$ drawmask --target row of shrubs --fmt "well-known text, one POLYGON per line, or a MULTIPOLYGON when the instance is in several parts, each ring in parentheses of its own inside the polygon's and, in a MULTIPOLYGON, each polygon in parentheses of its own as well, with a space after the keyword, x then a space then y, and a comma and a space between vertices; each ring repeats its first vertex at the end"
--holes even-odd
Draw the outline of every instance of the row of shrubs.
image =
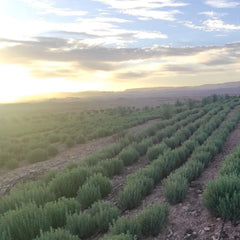
MULTIPOLYGON (((184 162, 194 149, 195 147, 199 145, 198 139, 198 135, 201 134, 201 130, 197 130, 195 134, 193 134, 189 140, 185 142, 182 146, 174 150, 169 151, 167 146, 166 150, 161 157, 153 161, 152 161, 151 165, 141 169, 128 178, 127 182, 122 192, 120 192, 118 199, 118 205, 123 209, 130 209, 134 208, 139 205, 142 199, 151 192, 155 184, 161 180, 165 177, 174 169, 184 162)), ((196 130, 200 123, 200 122, 205 123, 209 121, 211 114, 208 114, 202 119, 197 120, 194 126, 195 126, 196 130)), ((189 127, 187 126, 183 128, 183 133, 189 127)), ((217 109, 212 111, 213 113, 219 109, 217 109)), ((215 122, 215 119, 211 120, 215 122)))
POLYGON ((70 231, 71 234, 76 235, 81 239, 85 239, 90 237, 97 233, 102 233, 106 232, 109 228, 109 225, 116 219, 120 216, 120 212, 117 207, 115 207, 112 203, 108 202, 99 201, 99 202, 94 203, 90 209, 88 211, 77 213, 72 214, 67 216, 66 227, 66 229, 70 231))
MULTIPOLYGON (((24 215, 24 213, 29 214, 27 205, 33 204, 36 210, 36 213, 39 213, 39 208, 43 213, 46 206, 52 202, 46 204, 46 202, 53 201, 63 196, 70 197, 75 197, 79 200, 78 207, 83 209, 89 207, 90 205, 86 199, 82 198, 82 191, 88 192, 89 187, 95 190, 91 192, 99 192, 98 196, 92 201, 92 203, 108 194, 111 190, 111 186, 109 182, 109 179, 100 174, 96 174, 100 171, 105 170, 102 166, 96 166, 103 163, 109 164, 110 162, 99 161, 97 165, 90 167, 92 168, 80 166, 76 168, 70 168, 64 172, 64 177, 61 177, 62 174, 56 174, 56 171, 44 177, 44 181, 39 181, 21 186, 16 190, 15 201, 9 196, 6 201, 1 201, 3 208, 3 212, 10 209, 16 209, 8 212, 1 216, 1 219, 7 218, 12 219, 18 216, 24 215), (26 205, 22 205, 25 203, 30 202, 26 205), (45 186, 48 182, 48 187, 45 186), (30 203, 35 202, 37 203, 30 203)), ((58 221, 66 218, 62 217, 53 218, 56 223, 54 225, 53 220, 46 220, 40 213, 39 219, 35 216, 30 215, 29 219, 36 218, 36 228, 39 234, 41 228, 44 231, 49 230, 51 226, 56 228, 62 226, 58 221), (44 227, 38 227, 40 223, 44 227)), ((10 228, 3 224, 6 228, 2 234, 5 239, 19 239, 10 236, 15 233, 13 226, 12 228, 13 233, 9 230, 10 228)), ((31 236, 31 240, 34 233, 34 228, 27 231, 23 226, 22 229, 27 232, 17 233, 23 236, 23 239, 29 239, 26 237, 31 236)), ((114 159, 116 166, 123 166, 123 159, 114 159)), ((59 216, 55 210, 60 207, 55 208, 53 207, 53 216, 59 216)), ((25 227, 30 222, 26 220, 26 223, 23 221, 25 227)), ((18 225, 18 221, 13 221, 13 225, 18 225)), ((149 140, 147 144, 152 144, 149 140)), ((49 212, 51 213, 51 208, 49 208, 49 212)), ((1 224, 5 222, 2 219, 1 224)), ((111 168, 115 171, 115 167, 111 168)), ((57 205, 56 201, 53 205, 57 205)), ((51 219, 50 215, 47 219, 51 219)), ((35 211, 33 209, 29 212, 35 211)), ((140 155, 140 149, 138 153, 140 155)), ((21 229, 17 227, 16 229, 21 229)), ((89 198, 91 198, 90 194, 89 198)), ((21 224, 19 224, 20 228, 21 224)))
POLYGON ((141 237, 156 237, 159 233, 166 223, 169 212, 167 205, 162 203, 156 203, 149 206, 136 216, 126 217, 121 217, 114 221, 110 228, 110 232, 111 236, 103 239, 122 239, 118 236, 122 236, 127 239, 134 239, 134 238, 138 239, 141 237))
POLYGON ((74 199, 70 199, 62 198, 57 201, 49 202, 43 207, 39 207, 34 203, 30 203, 22 205, 21 207, 3 214, 0 218, 1 240, 31 240, 37 236, 40 232, 40 230, 45 231, 49 230, 50 227, 55 228, 62 227, 66 225, 67 218, 67 214, 73 213, 79 211, 79 203, 74 199))
MULTIPOLYGON (((159 155, 163 154, 164 151, 176 148, 177 147, 188 138, 193 134, 193 132, 197 130, 202 123, 206 120, 203 119, 208 119, 219 111, 221 107, 217 107, 210 112, 202 119, 203 113, 200 113, 196 115, 198 116, 191 117, 186 121, 183 122, 182 128, 177 129, 171 134, 164 135, 162 138, 162 142, 159 144, 155 145, 148 149, 147 154, 148 160, 152 161, 157 158, 158 158, 159 155)), ((206 110, 202 112, 206 113, 206 110)))
MULTIPOLYGON (((99 152, 99 154, 94 154, 83 161, 85 167, 78 167, 75 169, 71 169, 58 174, 55 172, 51 172, 45 176, 43 181, 39 189, 39 181, 35 184, 34 184, 29 188, 24 188, 24 186, 14 191, 8 196, 2 199, 0 203, 0 214, 10 209, 13 209, 20 205, 24 202, 34 201, 38 204, 41 205, 48 201, 55 200, 58 198, 63 196, 68 197, 76 197, 78 189, 85 181, 90 175, 89 166, 96 164, 94 171, 98 172, 102 172, 104 175, 109 176, 120 173, 123 167, 122 161, 118 159, 102 160, 113 156, 119 153, 126 146, 134 139, 130 136, 125 136, 127 137, 122 138, 116 143, 109 147, 99 152), (106 173, 106 169, 108 169, 108 173, 106 173), (46 188, 45 184, 49 184, 46 188)), ((141 154, 144 148, 147 149, 148 146, 151 145, 151 139, 143 139, 140 143, 135 146, 141 154), (143 149, 143 145, 145 145, 143 149)), ((185 114, 180 112, 179 117, 184 118, 185 114)), ((151 126, 147 129, 150 134, 151 132, 151 126)), ((159 125, 158 127, 163 127, 167 122, 163 125, 159 125)), ((142 140, 141 139, 138 135, 138 140, 142 140)), ((195 113, 192 109, 191 111, 195 113)))
POLYGON ((55 202, 49 202, 43 207, 37 207, 37 205, 32 203, 23 206, 22 208, 11 211, 0 217, 1 239, 6 240, 31 240, 35 238, 39 239, 48 237, 58 235, 62 238, 65 234, 70 237, 70 233, 82 239, 85 239, 93 235, 97 232, 105 232, 109 229, 109 224, 119 217, 120 212, 114 205, 109 202, 101 202, 101 201, 94 203, 88 211, 83 212, 79 211, 80 207, 78 203, 75 199, 67 199, 63 198, 55 202), (69 233, 62 230, 53 231, 53 229, 58 229, 63 227, 70 232, 69 233))
MULTIPOLYGON (((105 136, 115 133, 127 128, 144 122, 148 120, 160 117, 163 119, 168 119, 176 113, 186 112, 187 105, 172 106, 166 105, 162 107, 152 108, 147 108, 140 111, 137 109, 109 109, 101 111, 93 111, 93 113, 89 113, 82 112, 81 115, 74 113, 51 114, 49 118, 49 114, 32 116, 28 117, 24 116, 27 121, 5 121, 0 130, 1 134, 0 139, 0 147, 1 151, 0 158, 0 167, 16 168, 21 160, 28 160, 30 163, 40 161, 47 160, 42 155, 46 155, 51 156, 46 149, 50 146, 58 142, 65 143, 67 147, 71 147, 77 143, 83 143, 87 140, 105 136), (35 149, 46 153, 41 153, 41 157, 32 158, 30 155, 32 155, 35 149), (170 114, 165 115, 166 108, 170 114), (44 124, 48 121, 48 125, 44 124), (18 127, 20 123, 22 126, 18 127)), ((223 99, 219 101, 224 101, 223 99)))
MULTIPOLYGON (((90 167, 71 167, 62 174, 57 174, 54 172, 44 176, 42 181, 38 181, 21 186, 1 202, 1 207, 2 213, 7 210, 14 209, 16 210, 9 211, 2 215, 2 219, 9 219, 8 225, 4 225, 4 220, 0 221, 0 226, 3 231, 2 236, 6 239, 15 239, 18 234, 18 239, 32 239, 41 230, 46 231, 52 228, 62 227, 66 221, 69 229, 75 234, 73 225, 79 222, 77 215, 82 215, 77 213, 68 217, 68 222, 65 218, 67 209, 59 207, 59 203, 51 202, 63 196, 68 197, 77 197, 79 208, 84 209, 90 207, 92 203, 106 196, 111 190, 111 185, 108 178, 95 173, 102 170, 107 175, 111 176, 116 173, 120 173, 124 164, 128 165, 126 155, 123 151, 117 159, 101 161, 95 166, 90 167), (48 211, 50 213, 43 215, 39 214, 39 211, 44 212, 48 211), (18 223, 20 218, 23 220, 24 226, 18 223), (32 228, 28 227, 31 223, 35 226, 32 228), (31 211, 37 214, 35 215, 31 215, 31 211), (34 219, 33 223, 30 219, 34 219), (57 212, 58 207, 60 212, 57 212)), ((139 154, 135 149, 135 154, 138 158, 140 154, 144 154, 148 148, 147 146, 153 144, 149 139, 145 139, 140 142, 140 146, 146 145, 145 150, 136 143, 134 148, 139 149, 139 154)), ((51 232, 47 234, 55 234, 55 232, 51 232)), ((83 218, 85 223, 87 218, 83 218)), ((92 229, 96 232, 96 227, 92 229)), ((57 230, 56 234, 60 234, 57 230)), ((130 154, 131 158, 134 155, 130 154)), ((83 229, 87 229, 85 226, 83 229)))
MULTIPOLYGON (((131 141, 135 140, 133 136, 129 135, 121 138, 115 143, 97 153, 95 153, 87 157, 83 160, 83 164, 76 164, 72 167, 70 166, 65 170, 60 173, 56 171, 51 171, 43 176, 41 180, 26 184, 21 184, 7 196, 1 199, 0 204, 0 213, 3 213, 7 211, 21 206, 22 203, 35 202, 38 206, 43 205, 47 202, 56 200, 61 197, 76 197, 79 188, 85 183, 86 179, 95 173, 101 173, 105 176, 110 177, 117 174, 120 174, 124 166, 124 161, 127 166, 135 154, 134 161, 138 159, 139 154, 144 154, 149 146, 152 144, 152 137, 142 139, 139 135, 136 139, 140 142, 135 142, 132 147, 128 147, 131 141), (119 154, 120 152, 120 157, 111 158, 119 154)), ((158 128, 154 123, 154 129, 156 130, 167 125, 167 120, 163 125, 159 124, 158 128)), ((186 114, 180 113, 174 120, 184 118, 186 114)), ((145 132, 152 133, 152 125, 143 131, 145 132)), ((187 111, 188 114, 191 111, 187 111)))
MULTIPOLYGON (((187 193, 188 189, 189 182, 197 178, 201 173, 208 165, 209 163, 218 152, 220 152, 223 145, 229 133, 233 130, 240 118, 240 113, 236 112, 235 114, 221 124, 221 126, 205 141, 203 145, 199 146, 194 152, 188 162, 169 176, 164 182, 163 191, 166 198, 170 203, 175 204, 182 201, 185 197, 187 193)), ((219 124, 217 118, 216 120, 216 128, 219 124)), ((222 119, 225 117, 222 115, 222 119)), ((207 129, 208 131, 211 127, 207 129)))
POLYGON ((27 125, 25 121, 18 121, 18 125, 14 122, 8 121, 0 127, 0 147, 2 154, 0 154, 0 167, 6 166, 10 168, 16 167, 19 162, 26 160, 30 162, 30 163, 47 160, 46 154, 50 156, 47 149, 50 145, 54 145, 59 142, 64 143, 67 147, 71 147, 76 144, 83 143, 87 140, 107 136, 121 131, 132 126, 143 123, 149 120, 161 117, 162 119, 166 119, 166 116, 164 116, 165 108, 169 109, 170 113, 168 117, 169 119, 174 113, 178 113, 186 110, 186 106, 175 107, 173 106, 164 106, 166 107, 154 108, 147 108, 140 111, 136 109, 117 109, 110 111, 107 110, 96 112, 92 114, 84 114, 80 115, 75 113, 70 113, 52 114, 49 118, 46 113, 46 117, 31 116, 31 120, 29 120, 27 125), (35 150, 41 151, 38 156, 35 151, 35 150))
MULTIPOLYGON (((76 143, 84 143, 86 139, 83 134, 75 130, 72 132, 76 135, 74 139, 69 137, 67 131, 65 135, 60 133, 51 133, 48 137, 48 133, 44 133, 40 137, 39 133, 33 134, 30 138, 25 137, 21 139, 15 138, 8 141, 5 139, 0 141, 0 146, 1 150, 0 157, 0 167, 4 166, 11 169, 18 167, 19 162, 25 159, 30 163, 33 163, 46 160, 50 157, 57 155, 58 150, 54 144, 60 141, 65 142, 68 147, 72 147, 76 143)), ((153 129, 156 127, 160 128, 172 123, 180 117, 182 112, 186 117, 190 111, 184 108, 180 109, 178 108, 173 111, 179 113, 168 121, 164 120, 158 123, 158 127, 156 123, 156 126, 152 128, 153 129)), ((151 132, 151 127, 150 129, 146 129, 143 133, 144 134, 151 132)), ((58 132, 63 130, 59 128, 58 132)), ((158 116, 152 117, 154 118, 158 116)))
POLYGON ((208 208, 211 213, 217 217, 221 217, 224 221, 229 220, 233 221, 234 223, 240 220, 240 160, 240 147, 238 146, 231 154, 227 156, 220 169, 220 175, 217 179, 210 181, 207 185, 205 190, 203 194, 203 201, 204 205, 208 208))
MULTIPOLYGON (((54 225, 52 228, 48 229, 42 223, 42 230, 38 230, 32 231, 31 235, 22 235, 22 233, 15 238, 14 238, 18 233, 17 229, 9 229, 7 235, 5 235, 5 231, 2 232, 3 240, 17 239, 21 240, 22 239, 29 240, 27 239, 42 240, 68 240, 87 239, 99 233, 106 233, 110 227, 110 235, 101 239, 108 240, 112 239, 127 240, 136 240, 142 237, 157 236, 166 223, 169 211, 167 204, 157 203, 149 206, 141 212, 138 216, 126 217, 120 217, 120 211, 112 204, 108 202, 104 202, 100 201, 93 204, 89 210, 85 212, 76 212, 72 214, 66 211, 66 214, 63 222, 54 225), (59 228, 64 226, 64 228, 59 228)), ((60 214, 62 217, 62 208, 60 214)), ((29 225, 25 225, 24 227, 29 227, 29 225)))
MULTIPOLYGON (((117 155, 122 151, 124 147, 128 146, 131 143, 135 142, 137 143, 133 144, 135 148, 136 148, 140 155, 142 155, 142 150, 147 148, 149 144, 145 145, 146 141, 143 141, 147 139, 146 138, 150 139, 160 131, 163 130, 167 131, 168 128, 175 123, 185 119, 185 118, 190 115, 195 114, 199 111, 195 109, 193 110, 187 110, 178 114, 172 118, 168 120, 162 120, 158 122, 153 124, 135 135, 127 135, 124 137, 119 139, 117 143, 113 144, 110 146, 105 148, 99 152, 92 154, 84 159, 84 164, 88 166, 92 166, 98 164, 100 161, 113 158, 117 155), (138 143, 138 145, 135 144, 138 143)), ((156 141, 154 137, 153 142, 156 141)))

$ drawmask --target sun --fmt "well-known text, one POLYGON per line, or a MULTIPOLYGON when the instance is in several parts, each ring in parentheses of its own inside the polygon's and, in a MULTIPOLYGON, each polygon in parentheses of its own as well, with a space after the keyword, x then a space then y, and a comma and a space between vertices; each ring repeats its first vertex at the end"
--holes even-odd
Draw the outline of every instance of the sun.
POLYGON ((12 102, 17 100, 20 98, 29 94, 29 88, 31 80, 31 76, 30 78, 28 71, 23 67, 14 65, 0 65, 0 102, 12 102))

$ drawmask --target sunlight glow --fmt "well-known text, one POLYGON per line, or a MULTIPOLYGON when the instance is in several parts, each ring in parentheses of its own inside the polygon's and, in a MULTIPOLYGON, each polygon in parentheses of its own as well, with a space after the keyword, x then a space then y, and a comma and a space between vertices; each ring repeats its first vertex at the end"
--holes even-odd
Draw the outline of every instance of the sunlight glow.
POLYGON ((0 102, 9 102, 14 101, 28 93, 30 89, 29 88, 31 82, 31 78, 27 72, 23 67, 11 65, 0 65, 1 80, 0 97, 0 102))
POLYGON ((104 90, 109 89, 109 83, 104 81, 105 74, 101 72, 97 73, 96 74, 92 81, 72 81, 68 79, 61 78, 43 79, 36 79, 32 78, 27 69, 23 67, 14 65, 0 65, 1 80, 0 97, 0 102, 12 102, 20 99, 21 98, 36 95, 46 94, 60 92, 76 92, 87 91, 104 90))

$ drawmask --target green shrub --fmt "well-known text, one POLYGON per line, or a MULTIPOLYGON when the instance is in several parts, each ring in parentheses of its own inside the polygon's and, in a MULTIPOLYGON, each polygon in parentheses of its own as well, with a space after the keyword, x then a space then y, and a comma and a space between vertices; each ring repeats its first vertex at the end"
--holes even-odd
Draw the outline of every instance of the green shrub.
POLYGON ((21 208, 7 212, 3 215, 0 218, 0 225, 1 233, 5 238, 4 240, 14 239, 23 240, 31 240, 40 234, 40 230, 46 231, 49 230, 50 226, 48 220, 44 214, 44 211, 40 208, 39 208, 34 204, 27 204, 21 208))
POLYGON ((67 138, 66 141, 66 146, 69 148, 73 147, 75 143, 73 139, 71 138, 67 138))
POLYGON ((9 159, 9 160, 5 162, 5 164, 6 168, 10 169, 14 169, 18 167, 19 166, 19 162, 15 159, 9 159))
POLYGON ((39 149, 35 149, 31 151, 27 154, 27 159, 30 163, 34 163, 47 160, 48 156, 47 152, 45 150, 38 148, 39 149))
POLYGON ((164 153, 165 151, 169 149, 169 148, 165 143, 161 143, 161 144, 150 147, 147 152, 147 156, 150 161, 154 160, 154 159, 158 158, 159 155, 164 153))
POLYGON ((205 190, 203 194, 203 201, 204 205, 208 208, 210 212, 216 216, 220 216, 222 219, 227 220, 231 220, 236 221, 240 219, 240 178, 239 178, 235 176, 222 176, 210 182, 207 185, 205 190))
POLYGON ((13 210, 17 208, 22 206, 24 204, 32 202, 37 203, 35 204, 39 206, 45 204, 46 202, 53 201, 57 198, 56 197, 53 192, 50 191, 48 187, 39 185, 38 183, 32 182, 27 185, 25 184, 20 185, 15 189, 11 191, 10 195, 1 198, 0 205, 0 213, 3 213, 9 210, 13 210))
POLYGON ((51 145, 50 146, 49 145, 47 149, 48 155, 49 157, 53 157, 57 155, 58 154, 58 150, 55 146, 51 145))
POLYGON ((66 168, 67 169, 71 170, 75 168, 78 168, 79 167, 79 163, 71 161, 67 163, 66 168))
POLYGON ((112 176, 120 174, 122 172, 124 165, 123 166, 123 161, 121 159, 115 158, 113 159, 108 159, 100 162, 97 166, 98 167, 102 167, 105 171, 105 175, 109 177, 113 177, 112 176))
POLYGON ((180 143, 180 139, 175 135, 174 136, 164 139, 164 143, 170 148, 172 149, 177 147, 180 143))
POLYGON ((192 156, 190 157, 193 159, 202 163, 203 163, 204 166, 206 166, 210 161, 212 157, 210 153, 209 153, 207 149, 205 151, 200 148, 198 151, 194 152, 192 156))
POLYGON ((172 175, 171 175, 164 181, 163 186, 163 193, 168 202, 172 204, 176 204, 182 201, 185 197, 187 193, 188 189, 188 183, 186 178, 180 175, 174 174, 172 175))
POLYGON ((132 178, 127 181, 127 185, 134 185, 141 191, 141 195, 144 196, 148 195, 152 191, 154 184, 153 180, 150 178, 146 176, 139 174, 134 178, 132 178))
POLYGON ((101 196, 100 187, 93 184, 87 183, 86 183, 79 189, 77 197, 78 200, 81 205, 81 208, 84 209, 89 207, 96 201, 100 200, 101 198, 101 196))
POLYGON ((83 167, 79 167, 62 173, 57 174, 55 178, 49 183, 49 187, 50 189, 58 198, 63 196, 68 197, 76 197, 79 187, 83 185, 89 175, 90 171, 89 169, 83 167))
POLYGON ((48 138, 50 143, 55 143, 60 141, 60 136, 57 134, 51 134, 48 138))
POLYGON ((69 231, 62 229, 57 229, 56 231, 52 230, 48 232, 41 232, 41 235, 38 237, 33 240, 78 240, 80 239, 76 236, 72 235, 69 231))
POLYGON ((163 227, 166 222, 168 215, 168 208, 166 204, 157 203, 151 206, 150 206, 141 213, 138 217, 138 221, 140 225, 142 235, 146 237, 151 236, 157 236, 163 227))
POLYGON ((110 236, 103 238, 99 239, 102 240, 137 240, 137 238, 129 234, 119 234, 121 235, 116 235, 110 236))
POLYGON ((199 161, 195 160, 189 160, 188 162, 177 170, 179 175, 180 175, 186 178, 188 182, 190 182, 194 180, 199 177, 202 172, 204 168, 204 164, 199 161))
POLYGON ((96 175, 97 174, 101 174, 103 176, 107 177, 107 170, 102 167, 104 166, 101 166, 97 164, 98 165, 93 166, 89 169, 90 171, 90 176, 96 175))
POLYGON ((78 144, 82 144, 86 142, 86 141, 85 137, 81 134, 80 134, 76 136, 76 143, 78 144))
POLYGON ((89 215, 90 214, 80 212, 79 214, 76 213, 72 215, 68 215, 67 218, 67 220, 66 229, 70 231, 72 233, 70 234, 76 235, 80 238, 83 239, 88 238, 96 232, 97 228, 97 224, 94 218, 89 215))
POLYGON ((147 151, 150 146, 152 146, 153 142, 154 141, 150 138, 146 139, 144 139, 139 143, 137 143, 135 147, 138 152, 141 156, 145 154, 146 154, 147 151))
POLYGON ((119 155, 119 160, 120 158, 123 162, 125 166, 131 165, 137 161, 139 157, 139 154, 137 150, 131 146, 130 146, 126 148, 121 151, 119 155))
POLYGON ((190 153, 192 153, 194 149, 198 146, 199 146, 199 144, 196 140, 192 140, 191 139, 187 140, 185 143, 184 141, 184 146, 188 149, 190 153))
POLYGON ((139 222, 138 222, 136 217, 127 218, 125 217, 119 217, 110 227, 110 231, 113 235, 124 234, 130 234, 137 237, 141 236, 141 228, 139 222))
POLYGON ((43 174, 40 179, 46 184, 47 184, 55 178, 59 171, 55 169, 52 169, 48 171, 43 174))
POLYGON ((102 176, 102 174, 96 174, 88 178, 87 183, 88 184, 98 187, 99 187, 101 195, 102 198, 106 197, 111 191, 112 190, 112 186, 110 181, 108 177, 102 176))
POLYGON ((226 159, 221 166, 220 173, 222 175, 235 175, 240 177, 240 147, 238 147, 232 154, 228 155, 226 159))
POLYGON ((7 152, 1 152, 3 151, 1 148, 0 157, 0 164, 1 166, 4 165, 4 164, 12 159, 12 155, 7 152))
POLYGON ((44 210, 45 215, 47 218, 49 222, 51 227, 54 228, 63 227, 66 223, 66 215, 68 214, 72 214, 80 210, 80 208, 79 203, 74 199, 70 199, 62 198, 55 202, 49 202, 45 205, 43 210, 44 210))
POLYGON ((97 224, 98 230, 102 232, 106 232, 108 230, 109 226, 113 221, 119 217, 120 213, 117 207, 115 207, 112 203, 108 202, 99 201, 99 202, 94 203, 89 211, 89 214, 95 219, 97 224))
POLYGON ((128 184, 120 194, 119 193, 118 200, 118 205, 119 205, 121 209, 125 210, 128 209, 132 209, 134 208, 140 204, 142 199, 142 195, 141 188, 140 190, 136 184, 128 184))

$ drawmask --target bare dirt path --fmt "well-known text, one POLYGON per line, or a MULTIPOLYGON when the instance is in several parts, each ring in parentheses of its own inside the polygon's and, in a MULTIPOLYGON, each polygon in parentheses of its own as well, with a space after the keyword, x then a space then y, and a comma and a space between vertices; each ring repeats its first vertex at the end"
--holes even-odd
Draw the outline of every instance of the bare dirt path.
MULTIPOLYGON (((118 139, 116 133, 115 135, 93 140, 86 143, 78 145, 70 149, 65 150, 60 152, 57 156, 46 161, 37 163, 31 165, 25 166, 6 172, 0 176, 0 196, 6 193, 15 185, 22 180, 32 179, 43 173, 48 170, 56 168, 61 169, 65 167, 70 161, 77 162, 81 162, 83 158, 84 158, 88 155, 112 144, 118 139)), ((160 119, 155 119, 146 122, 146 123, 127 129, 129 133, 134 134, 138 132, 156 122, 160 119)))
MULTIPOLYGON (((200 178, 195 181, 191 183, 189 191, 187 197, 184 202, 179 204, 175 206, 170 207, 170 211, 169 222, 167 226, 164 230, 158 237, 153 239, 166 240, 181 240, 186 239, 190 240, 194 239, 205 240, 217 240, 221 228, 222 222, 221 220, 211 216, 209 212, 203 207, 202 202, 202 194, 205 187, 209 180, 214 179, 218 176, 219 171, 221 164, 224 160, 226 156, 232 152, 237 145, 240 145, 240 121, 235 129, 231 132, 226 141, 223 147, 221 152, 215 157, 208 167, 202 174, 200 178)), ((224 229, 223 239, 227 239, 232 240, 240 239, 240 225, 233 227, 229 221, 225 226, 224 229)))

